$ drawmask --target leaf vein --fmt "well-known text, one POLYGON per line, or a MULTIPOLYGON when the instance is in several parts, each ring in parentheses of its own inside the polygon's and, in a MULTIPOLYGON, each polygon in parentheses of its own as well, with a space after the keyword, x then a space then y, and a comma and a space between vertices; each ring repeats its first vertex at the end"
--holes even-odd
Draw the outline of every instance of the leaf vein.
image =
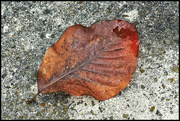
POLYGON ((112 75, 113 74, 108 74, 104 73, 91 70, 87 69, 83 69, 83 67, 81 70, 90 72, 100 74, 110 76, 108 75, 112 75))
POLYGON ((82 79, 87 81, 91 83, 94 82, 92 83, 97 83, 97 82, 90 79, 87 79, 78 75, 73 75, 73 77, 81 78, 82 79))

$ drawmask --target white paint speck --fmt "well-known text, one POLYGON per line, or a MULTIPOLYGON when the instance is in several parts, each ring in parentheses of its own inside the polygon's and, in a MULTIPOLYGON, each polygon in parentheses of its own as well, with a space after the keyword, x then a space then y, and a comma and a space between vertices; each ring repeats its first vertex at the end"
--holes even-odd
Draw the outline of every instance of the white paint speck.
POLYGON ((46 38, 49 38, 51 35, 52 34, 46 33, 46 38))
POLYGON ((134 10, 127 12, 126 12, 122 15, 127 15, 127 17, 126 18, 130 20, 128 21, 133 21, 137 19, 138 15, 138 12, 135 8, 134 10))
POLYGON ((60 17, 57 17, 55 20, 57 25, 63 25, 64 24, 64 20, 60 17))
POLYGON ((36 84, 31 87, 31 92, 38 92, 37 83, 34 83, 36 84))
POLYGON ((126 5, 126 1, 124 1, 121 3, 117 2, 117 3, 120 9, 125 3, 126 5))
POLYGON ((7 25, 5 25, 3 29, 4 34, 6 32, 8 32, 8 28, 9 29, 7 25))

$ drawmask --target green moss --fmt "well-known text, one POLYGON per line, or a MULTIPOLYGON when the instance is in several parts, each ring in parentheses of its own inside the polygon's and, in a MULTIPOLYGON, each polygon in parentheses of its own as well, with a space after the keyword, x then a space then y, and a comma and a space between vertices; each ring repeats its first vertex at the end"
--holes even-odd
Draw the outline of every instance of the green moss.
POLYGON ((16 100, 18 103, 23 104, 21 103, 25 102, 25 99, 21 98, 20 97, 20 100, 18 96, 16 100), (19 101, 20 102, 18 102, 18 101, 19 101))
POLYGON ((172 69, 173 72, 175 72, 179 73, 179 67, 177 66, 173 66, 172 69))
POLYGON ((51 36, 52 38, 56 38, 54 37, 57 35, 53 34, 51 36))
POLYGON ((93 107, 95 105, 94 101, 91 101, 93 107))
POLYGON ((128 118, 128 114, 123 114, 123 118, 128 118))
POLYGON ((157 78, 154 78, 154 82, 157 82, 157 78))
POLYGON ((31 77, 35 79, 37 77, 34 75, 31 77))
POLYGON ((45 34, 43 33, 42 32, 40 36, 42 39, 45 38, 45 34))
POLYGON ((168 74, 167 70, 166 72, 165 70, 164 75, 167 76, 168 74))
POLYGON ((94 115, 94 113, 91 109, 90 113, 93 115, 94 115))
POLYGON ((22 59, 21 58, 20 63, 22 63, 22 59))
POLYGON ((42 113, 38 112, 37 111, 36 116, 40 116, 41 114, 42 113))
MULTIPOLYGON (((148 47, 147 50, 150 51, 151 47, 148 47)), ((150 27, 150 26, 149 25, 149 27, 150 27)), ((151 27, 152 27, 152 26, 151 25, 151 27)))
POLYGON ((146 87, 143 85, 141 85, 141 88, 144 89, 146 87))
POLYGON ((100 112, 102 113, 104 109, 101 107, 99 107, 100 112))
POLYGON ((74 107, 70 107, 71 110, 74 110, 74 107))
POLYGON ((56 107, 58 105, 56 103, 52 105, 56 107))
POLYGON ((6 55, 1 55, 2 58, 6 57, 4 56, 6 55))
POLYGON ((58 112, 55 110, 54 109, 53 114, 56 114, 58 112))
POLYGON ((9 107, 11 107, 13 104, 13 102, 11 102, 9 107))
POLYGON ((141 69, 140 72, 143 73, 144 73, 145 70, 141 69))
POLYGON ((147 69, 154 69, 152 68, 149 66, 148 65, 147 69))
POLYGON ((17 91, 13 94, 17 95, 19 93, 17 91))
POLYGON ((41 112, 45 112, 45 109, 42 109, 41 112))
POLYGON ((153 106, 150 108, 150 112, 153 112, 155 108, 155 106, 153 106))
POLYGON ((168 81, 172 83, 174 80, 174 78, 169 78, 168 81))
POLYGON ((166 98, 164 97, 162 97, 161 100, 162 101, 166 98))
POLYGON ((122 15, 122 17, 130 17, 127 15, 122 15))
POLYGON ((6 73, 2 75, 2 78, 4 78, 8 75, 6 73))
POLYGON ((166 87, 163 83, 162 86, 164 89, 166 87))
POLYGON ((14 85, 13 88, 13 89, 18 87, 18 85, 14 85))
POLYGON ((176 99, 178 95, 176 94, 174 97, 174 99, 176 99))
POLYGON ((113 120, 113 116, 111 116, 110 115, 109 120, 113 120))
POLYGON ((67 112, 67 107, 64 105, 62 105, 63 109, 63 112, 61 113, 66 114, 67 112))
POLYGON ((21 57, 16 57, 16 60, 19 60, 20 58, 21 57))

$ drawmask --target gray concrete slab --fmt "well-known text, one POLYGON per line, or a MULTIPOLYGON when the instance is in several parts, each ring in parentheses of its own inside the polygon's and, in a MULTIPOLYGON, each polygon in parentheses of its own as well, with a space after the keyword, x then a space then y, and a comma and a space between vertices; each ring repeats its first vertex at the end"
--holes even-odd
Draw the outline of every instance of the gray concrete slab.
POLYGON ((81 2, 73 2, 69 1, 65 2, 47 2, 43 1, 35 2, 30 1, 26 2, 13 2, 3 1, 1 4, 1 119, 76 119, 179 119, 179 34, 179 2, 175 1, 161 2, 125 2, 121 1, 107 2, 95 2, 91 1, 81 2), (44 54, 48 47, 58 41, 65 29, 70 26, 76 24, 81 24, 85 26, 89 26, 97 21, 104 20, 111 20, 114 19, 121 19, 130 22, 136 22, 139 38, 139 49, 138 66, 128 86, 117 94, 115 97, 104 101, 99 101, 90 96, 72 96, 63 92, 59 92, 47 94, 39 94, 33 103, 26 105, 25 101, 37 92, 37 83, 36 78, 38 69, 44 54))

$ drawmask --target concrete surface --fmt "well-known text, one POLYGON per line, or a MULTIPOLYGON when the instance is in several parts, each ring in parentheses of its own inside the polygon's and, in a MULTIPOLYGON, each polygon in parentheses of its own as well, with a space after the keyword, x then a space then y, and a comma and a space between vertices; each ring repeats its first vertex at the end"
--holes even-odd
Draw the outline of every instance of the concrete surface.
POLYGON ((79 1, 73 2, 70 1, 66 2, 42 2, 44 1, 34 2, 30 1, 26 2, 13 2, 3 1, 1 4, 1 119, 76 119, 156 119, 179 119, 179 34, 179 1, 157 2, 95 2, 91 1, 83 2, 79 1), (128 86, 114 97, 104 101, 99 101, 89 96, 81 96, 77 97, 69 95, 63 92, 59 92, 47 94, 39 94, 33 103, 26 105, 25 101, 37 92, 37 83, 36 78, 38 69, 46 49, 59 40, 59 39, 66 28, 75 24, 81 24, 85 26, 89 26, 99 20, 123 19, 132 23, 136 21, 139 38, 139 55, 137 68, 128 86))

